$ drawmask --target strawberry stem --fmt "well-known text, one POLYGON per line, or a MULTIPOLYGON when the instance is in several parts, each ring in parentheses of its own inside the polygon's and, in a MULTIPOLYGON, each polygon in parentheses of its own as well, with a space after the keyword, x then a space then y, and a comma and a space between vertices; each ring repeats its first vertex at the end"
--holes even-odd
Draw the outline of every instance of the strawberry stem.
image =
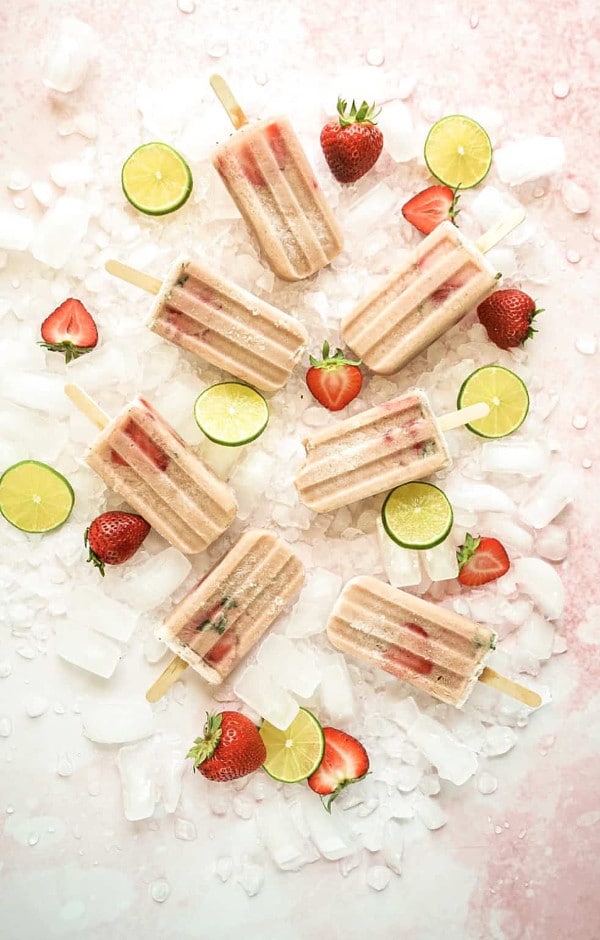
POLYGON ((361 360, 351 360, 346 358, 343 350, 338 347, 332 356, 329 344, 325 339, 322 349, 322 358, 320 361, 311 355, 309 357, 310 365, 314 368, 318 368, 330 370, 346 365, 357 366, 361 365, 361 360))
POLYGON ((380 114, 382 108, 377 108, 375 104, 370 105, 365 101, 358 107, 353 99, 349 113, 346 113, 347 109, 347 101, 339 96, 337 104, 338 115, 340 126, 344 127, 355 123, 362 124, 376 124, 375 118, 380 114))
POLYGON ((457 559, 459 566, 459 571, 471 559, 476 552, 479 546, 481 540, 480 536, 474 538, 467 532, 464 544, 456 552, 457 559))
POLYGON ((222 733, 222 714, 207 713, 204 731, 204 736, 196 738, 193 745, 185 757, 193 760, 194 771, 203 763, 212 757, 219 743, 222 733))
POLYGON ((93 550, 89 544, 89 526, 84 533, 84 546, 89 548, 89 552, 87 562, 92 562, 96 568, 100 571, 101 576, 105 577, 105 564, 93 550))

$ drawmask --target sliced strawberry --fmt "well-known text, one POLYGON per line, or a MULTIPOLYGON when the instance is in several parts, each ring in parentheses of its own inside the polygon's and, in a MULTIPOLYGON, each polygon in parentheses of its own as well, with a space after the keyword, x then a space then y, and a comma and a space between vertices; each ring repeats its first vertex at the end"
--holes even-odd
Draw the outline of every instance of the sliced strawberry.
POLYGON ((317 361, 311 354, 310 359, 311 365, 306 374, 306 380, 308 388, 320 404, 332 411, 337 411, 343 408, 358 395, 362 387, 362 374, 359 366, 361 360, 350 360, 346 359, 342 350, 338 348, 333 355, 330 355, 329 343, 325 341, 322 352, 323 358, 317 361))
POLYGON ((234 629, 225 632, 203 657, 205 662, 210 665, 216 667, 223 666, 232 662, 236 653, 237 645, 237 639, 234 629))
POLYGON ((402 212, 407 221, 424 234, 428 234, 436 228, 441 222, 449 220, 454 222, 459 211, 457 207, 458 196, 457 191, 442 185, 433 185, 420 192, 404 204, 402 212))
POLYGON ((42 346, 50 350, 64 353, 67 363, 80 356, 91 351, 98 343, 98 332, 95 322, 80 300, 73 298, 68 298, 44 320, 41 327, 42 346))
POLYGON ((462 584, 468 586, 478 586, 498 578, 505 574, 510 568, 510 560, 504 547, 498 539, 487 537, 473 537, 467 533, 465 542, 457 552, 459 567, 458 581, 462 584))
MULTIPOLYGON (((135 444, 152 462, 159 470, 166 471, 169 462, 169 458, 165 451, 156 444, 140 426, 136 424, 134 420, 130 419, 123 428, 123 433, 130 438, 135 444)), ((111 461, 115 464, 126 466, 128 465, 127 461, 119 454, 113 450, 111 452, 111 461)))
POLYGON ((239 148, 239 157, 243 173, 252 185, 256 187, 264 187, 266 183, 264 176, 257 163, 251 147, 248 145, 239 148))
POLYGON ((283 170, 289 157, 289 153, 287 145, 280 128, 278 124, 274 123, 267 126, 266 131, 267 137, 272 151, 276 158, 279 168, 283 170))
POLYGON ((355 738, 343 731, 329 727, 324 727, 325 748, 322 761, 317 769, 307 780, 309 787, 318 794, 329 799, 323 801, 325 807, 330 813, 332 803, 346 786, 359 781, 365 777, 369 770, 369 757, 363 745, 355 738))

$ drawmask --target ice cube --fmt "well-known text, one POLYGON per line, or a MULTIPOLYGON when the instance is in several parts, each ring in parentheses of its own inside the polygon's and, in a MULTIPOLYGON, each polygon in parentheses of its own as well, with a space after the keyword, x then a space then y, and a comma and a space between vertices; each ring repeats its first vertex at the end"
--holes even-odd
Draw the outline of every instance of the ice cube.
POLYGON ((400 793, 405 793, 412 792, 417 786, 423 774, 423 768, 415 764, 402 764, 397 770, 395 777, 395 784, 400 793))
POLYGON ((14 372, 5 372, 0 382, 3 398, 23 407, 37 411, 50 414, 54 417, 63 417, 69 414, 69 401, 64 392, 64 380, 60 375, 34 373, 34 372, 23 371, 18 373, 14 372))
POLYGON ((564 466, 545 476, 539 485, 532 489, 519 506, 519 516, 527 524, 537 529, 543 528, 555 519, 564 508, 571 502, 577 483, 570 468, 564 466))
POLYGON ((309 698, 314 692, 320 680, 320 674, 317 668, 313 651, 309 648, 305 648, 279 634, 269 634, 263 641, 258 651, 258 661, 269 673, 273 679, 285 689, 304 698, 309 698))
POLYGON ((73 254, 87 232, 90 216, 90 205, 75 196, 65 195, 59 198, 45 213, 35 232, 31 246, 31 252, 36 259, 55 269, 61 269, 73 254))
POLYGON ((34 225, 32 221, 21 213, 7 209, 2 209, 0 212, 0 248, 11 250, 23 251, 28 248, 34 233, 34 225))
POLYGON ((408 737, 413 743, 436 768, 440 777, 448 780, 457 785, 462 785, 476 772, 478 764, 476 756, 470 749, 460 742, 440 723, 425 715, 420 715, 417 721, 408 728, 408 737))
POLYGON ((481 468, 488 472, 511 473, 520 474, 528 478, 536 477, 547 471, 549 463, 548 449, 542 444, 536 441, 520 440, 522 441, 499 442, 487 442, 482 445, 481 454, 481 468))
POLYGON ((181 795, 181 777, 186 765, 185 755, 186 750, 181 739, 176 736, 161 734, 150 740, 120 748, 116 760, 117 766, 120 774, 125 817, 131 821, 147 818, 153 815, 156 804, 161 800, 167 813, 174 813, 181 795))
POLYGON ((121 647, 112 640, 84 627, 66 623, 56 624, 56 640, 55 651, 62 658, 70 663, 104 678, 111 678, 121 657, 121 647))
POLYGON ((417 551, 406 549, 395 543, 387 533, 380 518, 378 518, 376 523, 378 543, 385 573, 391 585, 398 588, 419 584, 422 578, 421 565, 421 553, 417 551))
POLYGON ((486 511, 511 513, 515 505, 513 500, 505 493, 497 487, 487 484, 455 477, 449 479, 445 486, 445 492, 452 505, 479 513, 486 511))
POLYGON ((325 629, 327 618, 342 587, 342 578, 338 575, 321 568, 315 568, 309 575, 296 603, 293 608, 287 621, 285 629, 287 636, 294 637, 306 637, 321 632, 325 629))
POLYGON ((539 660, 548 660, 553 653, 554 639, 555 630, 553 625, 538 614, 532 613, 521 627, 518 636, 518 640, 519 646, 539 660))
POLYGON ((297 703, 287 691, 273 679, 263 666, 254 665, 247 668, 239 677, 234 686, 234 692, 239 698, 259 715, 281 730, 287 729, 298 713, 299 707, 297 703))
POLYGON ((338 860, 353 853, 354 847, 349 833, 341 815, 341 811, 333 804, 331 814, 326 813, 321 803, 315 794, 309 791, 304 791, 298 794, 297 801, 301 805, 302 816, 308 830, 311 840, 322 857, 331 860, 338 860))
MULTIPOLYGON (((507 193, 503 192, 492 186, 487 186, 478 192, 471 204, 470 208, 485 231, 504 221, 515 209, 522 208, 517 200, 507 193)), ((533 226, 526 222, 517 226, 506 238, 507 244, 519 245, 531 237, 533 226)), ((499 268, 505 277, 509 276, 508 272, 503 268, 499 268)))
POLYGON ((237 873, 236 881, 241 885, 248 896, 253 897, 259 893, 264 883, 265 873, 264 868, 262 865, 246 860, 242 863, 241 870, 237 873))
POLYGON ((109 596, 99 587, 83 584, 71 596, 69 602, 69 620, 75 626, 81 624, 124 643, 129 641, 136 627, 139 615, 127 605, 109 596))
POLYGON ((385 103, 378 118, 378 125, 384 136, 384 148, 396 163, 402 163, 412 160, 422 152, 423 141, 420 134, 415 130, 410 110, 401 100, 395 99, 385 103))
POLYGON ((519 185, 525 182, 554 174, 563 168, 566 158, 564 145, 561 139, 556 137, 537 135, 506 143, 494 152, 494 162, 502 182, 512 185, 519 185))
POLYGON ((386 864, 396 875, 401 875, 402 871, 402 861, 404 846, 404 829, 403 824, 394 819, 389 819, 385 826, 383 839, 382 854, 386 864))
POLYGON ((376 226, 384 224, 395 208, 398 202, 398 193, 382 182, 368 190, 351 204, 346 216, 345 227, 348 235, 362 240, 376 226))
POLYGON ((206 439, 202 444, 200 451, 203 460, 221 479, 227 480, 236 465, 246 454, 247 448, 243 446, 239 447, 224 446, 206 439))
POLYGON ((195 824, 190 820, 180 817, 176 817, 174 825, 174 834, 176 838, 182 841, 194 841, 197 837, 197 830, 195 824))
POLYGON ((261 495, 265 492, 275 468, 275 460, 262 450, 250 450, 242 463, 237 466, 231 476, 230 481, 236 492, 239 507, 238 516, 243 521, 247 519, 255 508, 261 495))
POLYGON ((431 830, 436 830, 444 826, 448 822, 448 817, 439 802, 433 798, 421 796, 416 803, 416 814, 426 827, 431 830))
POLYGON ((486 536, 499 539, 506 548, 513 548, 522 553, 529 553, 533 547, 533 535, 520 526, 511 519, 500 513, 491 512, 485 514, 480 518, 479 531, 486 536))
POLYGON ((305 865, 317 860, 319 855, 314 848, 302 835, 294 824, 287 805, 279 796, 261 803, 256 809, 259 837, 276 866, 285 871, 297 871, 305 865))
MULTIPOLYGON (((111 577, 111 581, 107 581, 107 589, 115 596, 141 612, 147 612, 159 606, 166 601, 188 576, 192 568, 190 560, 174 547, 169 547, 148 559, 127 572, 123 578, 111 577)), ((111 576, 117 572, 110 571, 111 576)))
POLYGON ((148 737, 154 733, 156 729, 153 711, 149 704, 143 700, 134 700, 129 702, 112 703, 102 702, 87 702, 82 706, 81 715, 84 735, 91 740, 103 744, 122 744, 142 739, 148 737))
MULTIPOLYGON (((40 695, 32 695, 25 700, 25 709, 28 716, 32 718, 40 717, 41 715, 45 714, 49 706, 48 700, 44 697, 40 695)), ((2 674, 0 671, 0 677, 2 674)))
POLYGON ((485 751, 486 755, 490 757, 503 755, 513 748, 517 742, 517 736, 513 728, 507 726, 497 725, 493 725, 487 728, 486 734, 485 751))
POLYGON ((233 859, 228 856, 222 856, 217 858, 214 865, 215 874, 219 877, 222 882, 226 882, 230 878, 233 871, 233 859))
POLYGON ((43 83, 47 88, 64 93, 70 93, 79 88, 85 79, 90 65, 96 55, 97 47, 97 36, 89 25, 73 17, 68 17, 61 22, 59 33, 48 51, 43 74, 43 83))
POLYGON ((388 885, 391 878, 391 874, 389 868, 381 865, 374 865, 368 867, 366 874, 366 882, 368 886, 377 891, 383 891, 388 885))
POLYGON ((536 533, 535 546, 536 551, 544 558, 553 561, 561 561, 567 556, 569 549, 569 534, 566 528, 557 524, 551 524, 536 533))
POLYGON ((337 722, 347 721, 353 716, 355 707, 354 700, 353 686, 344 657, 339 652, 327 657, 321 668, 321 682, 319 693, 321 706, 332 721, 337 722))
POLYGON ((411 696, 408 696, 394 704, 393 709, 388 712, 393 721, 406 731, 416 722, 420 715, 419 709, 415 701, 411 696))
POLYGON ((433 582, 449 580, 457 577, 458 573, 458 564, 456 550, 451 540, 448 537, 445 541, 431 549, 425 550, 422 554, 425 568, 429 577, 433 582))
POLYGON ((563 613, 565 601, 565 593, 563 584, 557 571, 548 563, 540 559, 531 557, 527 558, 519 558, 513 561, 511 570, 522 592, 531 598, 542 614, 550 620, 558 619, 563 613))

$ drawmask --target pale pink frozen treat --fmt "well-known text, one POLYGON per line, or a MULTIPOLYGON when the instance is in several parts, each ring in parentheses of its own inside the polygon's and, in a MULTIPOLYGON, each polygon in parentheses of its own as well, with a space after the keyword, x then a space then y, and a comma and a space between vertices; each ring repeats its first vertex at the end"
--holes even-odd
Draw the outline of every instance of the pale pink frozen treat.
POLYGON ((303 441, 308 456, 294 479, 302 503, 316 512, 326 512, 379 493, 409 481, 418 480, 448 466, 451 461, 443 433, 423 391, 413 388, 406 393, 318 432, 303 441))
POLYGON ((310 276, 331 262, 341 250, 343 243, 341 233, 315 177, 297 136, 286 117, 279 117, 245 125, 214 151, 212 161, 274 272, 284 280, 295 281, 310 276))
POLYGON ((336 648, 381 669, 444 702, 461 708, 484 669, 486 659, 495 646, 496 634, 487 627, 476 623, 452 611, 395 588, 373 577, 362 576, 353 579, 346 584, 336 602, 327 625, 327 637, 336 648))
POLYGON ((190 665, 212 684, 219 684, 238 664, 297 595, 304 581, 304 570, 302 564, 285 542, 266 530, 254 529, 246 532, 218 564, 176 605, 156 634, 181 659, 190 665))
POLYGON ((391 275, 344 318, 341 330, 344 341, 373 372, 387 374, 398 371, 455 324, 497 286, 497 273, 481 251, 450 222, 443 222, 426 237, 391 275))
POLYGON ((148 323, 149 327, 164 338, 218 367, 264 391, 275 391, 286 383, 308 340, 306 330, 298 321, 195 261, 180 258, 169 271, 154 305, 148 323))
POLYGON ((237 515, 237 503, 232 489, 215 475, 145 399, 138 397, 102 431, 85 456, 86 461, 113 490, 121 496, 179 551, 190 554, 201 552, 227 529, 237 515))

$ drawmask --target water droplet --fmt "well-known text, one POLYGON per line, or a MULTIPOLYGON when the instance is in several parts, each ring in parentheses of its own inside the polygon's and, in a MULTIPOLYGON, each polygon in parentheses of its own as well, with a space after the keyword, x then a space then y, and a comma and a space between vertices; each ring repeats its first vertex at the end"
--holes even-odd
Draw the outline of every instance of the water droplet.
POLYGON ((190 14, 194 12, 196 8, 195 0, 177 0, 177 4, 178 8, 181 12, 186 14, 190 14))
POLYGON ((164 880, 159 879, 153 882, 150 886, 150 894, 153 900, 160 904, 166 901, 170 894, 170 885, 164 880))
POLYGON ((62 777, 66 777, 70 776, 73 772, 73 766, 68 754, 64 754, 59 756, 57 763, 57 774, 62 777))
POLYGON ((14 813, 14 807, 13 807, 9 805, 9 806, 6 807, 6 811, 5 809, 6 814, 11 815, 14 813))
POLYGON ((581 254, 575 249, 568 249, 566 253, 566 258, 570 263, 575 264, 581 262, 581 254))
POLYGON ((600 228, 599 228, 592 230, 592 234, 593 238, 597 241, 600 241, 600 228))
POLYGON ((477 786, 480 793, 484 795, 489 795, 495 792, 498 785, 498 781, 493 775, 486 771, 485 771, 480 774, 477 782, 477 786))
POLYGON ((228 52, 229 46, 227 40, 224 38, 216 38, 208 42, 206 46, 206 51, 209 56, 216 59, 223 57, 228 52))
POLYGON ((591 203, 589 194, 585 188, 572 179, 566 179, 561 188, 561 195, 563 203, 568 210, 575 214, 583 214, 589 211, 591 203))
POLYGON ((9 190, 17 192, 27 189, 31 183, 30 179, 23 170, 16 169, 11 172, 6 185, 9 190))
POLYGON ((265 71, 261 70, 257 70, 254 74, 254 80, 259 86, 263 86, 267 84, 268 80, 268 75, 265 71))
POLYGON ((504 824, 504 829, 509 829, 510 827, 510 826, 509 822, 505 821, 504 824))
POLYGON ((472 13, 469 20, 469 24, 472 29, 476 29, 478 27, 479 23, 479 17, 477 13, 472 13))
POLYGON ((567 80, 562 79, 555 81, 552 87, 552 92, 554 96, 558 99, 562 99, 566 98, 569 94, 570 90, 570 86, 567 80))
POLYGON ((17 289, 21 286, 21 281, 17 278, 13 278, 11 281, 11 285, 13 289, 17 289))
POLYGON ((582 467, 585 469, 590 469, 592 466, 592 461, 588 458, 584 458, 582 461, 582 467))
POLYGON ((500 834, 504 831, 503 830, 501 826, 496 826, 494 831, 495 831, 496 834, 500 834))
POLYGON ((523 839, 527 833, 527 831, 526 829, 522 829, 518 834, 518 838, 521 839, 523 839))
POLYGON ((14 196, 13 199, 13 204, 17 209, 22 210, 26 208, 26 203, 24 199, 20 196, 14 196))
POLYGON ((49 825, 47 828, 47 832, 50 833, 55 833, 56 831, 56 827, 52 825, 49 825))
POLYGON ((5 661, 0 662, 0 678, 6 678, 11 675, 12 669, 9 663, 5 661))
POLYGON ((54 712, 57 714, 61 714, 59 715, 65 714, 65 707, 60 703, 56 703, 54 706, 54 712))
POLYGON ((33 832, 29 835, 28 840, 28 844, 31 846, 35 846, 39 841, 39 833, 35 832, 33 832))
POLYGON ((11 719, 7 716, 2 716, 0 719, 0 737, 9 737, 12 732, 12 723, 11 719))
POLYGON ((41 696, 34 695, 25 702, 25 709, 28 716, 34 718, 42 716, 48 710, 48 700, 41 696))
POLYGON ((377 47, 372 47, 367 51, 366 56, 366 60, 369 65, 376 66, 380 66, 384 64, 385 58, 384 51, 377 47))
POLYGON ((98 781, 89 781, 87 790, 90 796, 94 797, 99 795, 101 791, 100 785, 98 781))
POLYGON ((575 429, 579 430, 583 430, 587 426, 588 420, 586 416, 581 414, 575 414, 572 419, 572 425, 575 429))
POLYGON ((534 198, 540 198, 544 196, 546 192, 545 188, 542 186, 538 186, 534 189, 533 194, 534 198))
POLYGON ((575 341, 575 347, 577 351, 584 355, 595 355, 597 348, 597 342, 595 337, 591 334, 580 334, 575 341))

